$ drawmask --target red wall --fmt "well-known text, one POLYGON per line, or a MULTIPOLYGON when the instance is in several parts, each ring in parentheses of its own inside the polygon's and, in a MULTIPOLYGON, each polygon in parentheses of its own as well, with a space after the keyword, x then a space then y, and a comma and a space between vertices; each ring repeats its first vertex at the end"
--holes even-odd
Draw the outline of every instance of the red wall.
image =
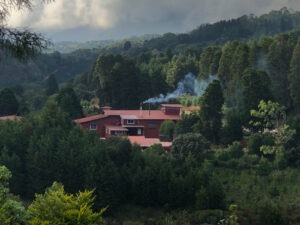
POLYGON ((162 110, 166 115, 179 115, 180 113, 180 108, 175 108, 167 107, 163 107, 162 110))
MULTIPOLYGON (((93 123, 97 124, 97 128, 96 132, 97 132, 99 137, 107 137, 106 133, 105 126, 110 125, 119 126, 121 122, 121 120, 119 116, 111 116, 97 120, 84 123, 81 124, 84 129, 89 130, 90 124, 93 123)), ((159 138, 159 133, 160 127, 164 120, 135 120, 135 124, 133 125, 140 126, 144 126, 144 136, 147 138, 159 138), (155 125, 155 126, 152 125, 156 124, 155 125)))
POLYGON ((120 117, 118 116, 110 116, 108 117, 107 117, 97 120, 84 123, 81 124, 81 125, 84 129, 89 130, 91 122, 92 123, 97 124, 97 130, 94 132, 97 132, 99 137, 105 137, 106 132, 105 130, 105 126, 110 125, 115 125, 113 126, 120 125, 120 117))

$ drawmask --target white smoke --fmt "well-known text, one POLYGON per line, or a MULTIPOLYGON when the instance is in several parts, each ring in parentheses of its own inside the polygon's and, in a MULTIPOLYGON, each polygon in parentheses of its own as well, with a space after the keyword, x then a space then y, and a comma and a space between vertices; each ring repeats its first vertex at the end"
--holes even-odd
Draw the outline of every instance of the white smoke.
POLYGON ((188 94, 200 97, 203 95, 207 87, 213 80, 217 79, 216 75, 211 75, 206 79, 197 80, 195 76, 191 73, 190 73, 185 76, 183 80, 182 80, 177 84, 177 88, 172 92, 165 95, 164 94, 160 94, 159 96, 151 98, 143 102, 144 103, 160 103, 167 102, 172 99, 176 99, 184 94, 188 94))

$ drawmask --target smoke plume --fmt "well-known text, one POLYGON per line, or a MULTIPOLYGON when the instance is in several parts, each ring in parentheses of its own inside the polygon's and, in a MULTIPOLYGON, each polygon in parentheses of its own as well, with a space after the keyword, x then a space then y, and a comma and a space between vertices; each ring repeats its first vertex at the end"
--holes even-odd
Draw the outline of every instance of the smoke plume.
POLYGON ((177 84, 177 88, 172 92, 165 95, 164 94, 160 94, 159 96, 151 98, 143 102, 144 103, 160 103, 167 102, 172 99, 176 99, 182 95, 184 94, 188 94, 200 97, 203 95, 207 87, 213 80, 217 79, 216 75, 211 75, 206 79, 197 80, 195 76, 191 73, 190 73, 185 76, 183 80, 182 80, 177 84))

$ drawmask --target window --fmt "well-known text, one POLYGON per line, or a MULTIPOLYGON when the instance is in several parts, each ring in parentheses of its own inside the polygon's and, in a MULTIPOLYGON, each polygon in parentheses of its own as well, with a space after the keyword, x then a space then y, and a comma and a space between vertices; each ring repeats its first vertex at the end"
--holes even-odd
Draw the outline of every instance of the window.
POLYGON ((135 121, 130 119, 128 119, 127 122, 127 124, 135 124, 135 121))
POLYGON ((138 135, 142 135, 142 129, 140 128, 138 128, 137 133, 138 135))
POLYGON ((90 126, 90 128, 88 129, 93 130, 97 130, 97 124, 91 123, 90 126))
POLYGON ((123 131, 115 131, 115 135, 118 136, 126 135, 125 134, 125 132, 123 131))
POLYGON ((156 128, 157 126, 158 125, 154 122, 150 122, 149 124, 148 122, 148 127, 151 128, 156 128))

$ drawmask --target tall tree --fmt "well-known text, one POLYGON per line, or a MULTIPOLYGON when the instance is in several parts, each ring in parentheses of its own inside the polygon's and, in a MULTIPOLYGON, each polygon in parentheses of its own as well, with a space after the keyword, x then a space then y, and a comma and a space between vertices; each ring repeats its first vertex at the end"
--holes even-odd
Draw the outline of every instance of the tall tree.
POLYGON ((59 106, 61 107, 64 112, 68 113, 69 117, 72 119, 83 117, 83 112, 82 107, 80 104, 80 102, 73 88, 69 87, 64 87, 66 88, 61 89, 56 98, 57 101, 59 106))
POLYGON ((51 74, 46 80, 46 95, 49 96, 57 92, 59 89, 57 82, 57 81, 54 74, 51 74))
POLYGON ((289 88, 293 102, 293 105, 299 115, 300 111, 300 66, 300 43, 298 43, 295 47, 293 53, 290 65, 290 72, 288 78, 289 84, 289 88))
POLYGON ((290 97, 288 79, 289 68, 292 55, 292 50, 293 48, 290 42, 288 34, 282 34, 277 37, 274 42, 270 45, 267 59, 268 61, 268 65, 270 78, 272 82, 272 86, 275 99, 277 102, 289 108, 291 102, 290 97))
POLYGON ((221 48, 217 46, 210 46, 204 49, 204 50, 201 54, 199 62, 199 78, 208 78, 210 74, 211 75, 216 75, 218 71, 219 63, 221 55, 221 48))
POLYGON ((220 132, 222 124, 221 119, 222 121, 222 107, 224 103, 224 99, 220 82, 218 80, 214 80, 207 88, 203 96, 202 101, 200 105, 201 110, 200 111, 200 123, 198 127, 203 135, 205 137, 210 141, 214 143, 218 143, 220 138, 220 132))
POLYGON ((14 93, 11 89, 7 88, 4 88, 4 89, 0 91, 0 116, 10 115, 14 115, 17 114, 18 110, 19 104, 14 93))
POLYGON ((242 79, 243 89, 243 106, 245 118, 247 121, 249 118, 251 108, 252 109, 256 109, 261 99, 266 101, 272 99, 272 97, 270 89, 270 80, 268 76, 265 72, 253 70, 254 69, 248 69, 244 71, 242 79))

